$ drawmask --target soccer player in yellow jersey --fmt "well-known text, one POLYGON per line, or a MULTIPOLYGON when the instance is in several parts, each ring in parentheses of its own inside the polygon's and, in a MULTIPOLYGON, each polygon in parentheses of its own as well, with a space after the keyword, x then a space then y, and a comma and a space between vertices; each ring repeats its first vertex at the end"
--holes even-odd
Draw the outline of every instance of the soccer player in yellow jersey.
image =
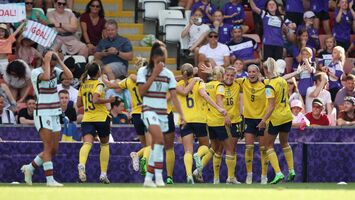
MULTIPOLYGON (((227 110, 227 115, 225 118, 225 123, 227 130, 232 137, 230 137, 232 144, 233 160, 234 158, 235 162, 233 161, 234 166, 234 170, 236 166, 236 146, 239 138, 244 130, 242 130, 242 123, 241 125, 242 119, 240 113, 240 86, 235 80, 236 71, 234 67, 227 67, 224 76, 225 94, 224 101, 223 99, 225 109, 227 110)), ((235 183, 241 184, 237 180, 234 173, 236 171, 230 170, 228 176, 227 183, 237 184, 235 183)), ((228 156, 226 156, 226 161, 231 158, 228 156)))
POLYGON ((142 99, 138 91, 138 87, 136 84, 136 75, 132 74, 125 79, 118 82, 110 82, 104 74, 103 81, 107 87, 112 88, 116 88, 127 89, 130 93, 132 104, 132 113, 131 111, 132 121, 135 129, 142 146, 142 147, 137 153, 132 151, 130 155, 133 162, 133 167, 135 171, 140 170, 141 174, 144 176, 146 172, 146 164, 149 157, 151 147, 150 146, 150 134, 145 134, 146 130, 145 129, 144 124, 141 118, 142 106, 142 99), (139 158, 143 158, 139 162, 139 158))
POLYGON ((209 142, 206 123, 207 121, 206 114, 207 116, 207 107, 206 103, 208 103, 213 107, 219 111, 220 113, 225 114, 225 110, 217 105, 208 95, 206 92, 204 83, 199 77, 193 78, 193 66, 190 64, 185 64, 181 67, 181 71, 183 76, 183 80, 179 81, 176 88, 183 112, 185 116, 186 125, 181 127, 180 133, 182 138, 182 143, 183 143, 185 152, 184 157, 184 161, 187 179, 187 183, 194 184, 192 173, 193 158, 194 158, 196 167, 197 169, 202 171, 202 167, 201 158, 209 155, 211 159, 212 155, 208 148, 209 142), (194 135, 198 138, 199 143, 199 147, 196 153, 193 156, 193 149, 194 135))
POLYGON ((164 141, 165 155, 167 177, 166 182, 168 184, 174 184, 173 178, 173 174, 175 162, 174 139, 175 141, 175 124, 173 110, 173 105, 171 101, 170 94, 171 93, 167 93, 167 103, 168 123, 168 129, 167 131, 163 133, 164 137, 164 141))
POLYGON ((274 149, 274 143, 278 133, 280 141, 287 163, 289 171, 288 177, 288 181, 293 181, 296 175, 294 170, 293 153, 291 148, 288 142, 288 134, 291 128, 292 124, 292 115, 290 107, 288 101, 288 86, 286 80, 278 75, 276 62, 273 58, 268 58, 264 65, 264 70, 265 74, 270 80, 265 90, 268 101, 268 107, 266 113, 263 117, 262 121, 258 125, 259 128, 266 128, 266 122, 269 121, 268 132, 266 136, 267 152, 268 158, 274 170, 276 175, 271 184, 276 184, 285 178, 280 169, 278 159, 274 149))
POLYGON ((105 104, 113 102, 116 98, 112 96, 108 99, 104 99, 105 95, 105 86, 99 79, 101 76, 101 69, 99 64, 95 63, 90 63, 86 66, 86 70, 83 74, 81 80, 81 86, 78 93, 77 108, 84 106, 84 113, 81 125, 83 137, 83 145, 80 150, 79 157, 79 164, 78 166, 79 178, 81 182, 86 182, 85 165, 95 137, 98 135, 100 139, 100 168, 101 166, 100 182, 107 184, 110 182, 107 176, 107 171, 109 159, 109 146, 110 124, 111 118, 105 104))

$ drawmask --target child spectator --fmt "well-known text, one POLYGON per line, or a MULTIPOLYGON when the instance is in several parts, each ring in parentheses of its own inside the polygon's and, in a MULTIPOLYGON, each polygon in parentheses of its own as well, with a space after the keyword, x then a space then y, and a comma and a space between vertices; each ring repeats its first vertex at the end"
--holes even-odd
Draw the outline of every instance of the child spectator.
POLYGON ((309 120, 308 120, 302 112, 303 110, 303 104, 300 100, 296 99, 291 102, 291 110, 293 117, 292 123, 292 127, 302 129, 300 130, 304 130, 305 126, 309 126, 310 124, 309 120))
POLYGON ((327 115, 322 113, 324 106, 324 105, 321 99, 320 99, 317 98, 312 101, 312 111, 308 113, 305 115, 308 120, 310 121, 310 125, 313 126, 328 126, 330 125, 330 121, 327 115))
POLYGON ((300 78, 299 80, 298 87, 299 91, 303 98, 304 97, 305 97, 307 92, 307 88, 313 86, 313 76, 316 71, 316 67, 314 62, 312 62, 313 53, 312 49, 308 48, 309 47, 305 47, 301 49, 300 53, 301 57, 301 61, 299 65, 298 64, 298 69, 302 68, 307 70, 303 70, 300 74, 300 78))
MULTIPOLYGON (((291 55, 293 56, 293 60, 292 67, 294 71, 295 71, 300 63, 302 63, 303 58, 302 55, 301 49, 308 47, 309 47, 307 44, 309 40, 309 35, 306 29, 301 29, 298 33, 296 43, 291 46, 291 55)), ((312 53, 310 54, 312 55, 311 59, 313 60, 313 49, 311 48, 312 53)))
POLYGON ((339 113, 337 123, 340 126, 344 125, 347 126, 354 126, 355 124, 355 97, 351 96, 348 96, 344 98, 344 110, 339 113))
POLYGON ((325 49, 320 49, 318 52, 318 59, 319 57, 318 64, 318 69, 316 70, 320 71, 325 72, 325 68, 323 68, 327 66, 331 63, 332 59, 332 54, 333 50, 336 45, 336 42, 334 37, 332 36, 328 36, 330 37, 325 38, 325 40, 320 42, 324 42, 325 49))
POLYGON ((307 46, 312 47, 310 48, 318 49, 320 45, 319 42, 319 34, 318 30, 314 27, 315 14, 311 11, 308 11, 303 14, 304 23, 297 27, 297 34, 300 30, 305 29, 306 29, 308 33, 309 38, 307 42, 307 46))
POLYGON ((16 30, 13 34, 10 34, 8 27, 6 24, 0 24, 0 74, 4 74, 5 71, 8 64, 8 57, 7 59, 8 54, 12 54, 12 45, 16 40, 15 36, 16 37, 23 27, 24 25, 24 23, 22 23, 16 30))
POLYGON ((207 24, 211 24, 212 20, 212 16, 216 10, 215 4, 214 6, 209 0, 199 0, 192 5, 191 9, 191 13, 195 13, 194 12, 197 8, 201 8, 203 11, 202 23, 207 24))
POLYGON ((118 100, 111 103, 111 111, 110 111, 112 118, 112 124, 128 124, 128 118, 126 114, 124 112, 123 114, 124 108, 124 102, 118 100))
POLYGON ((33 117, 34 111, 36 107, 36 100, 34 96, 29 96, 31 95, 27 96, 25 100, 26 106, 26 108, 24 108, 19 111, 18 118, 18 124, 30 125, 34 125, 34 122, 33 117))
POLYGON ((222 11, 224 15, 224 23, 227 24, 235 25, 239 25, 242 27, 243 33, 244 33, 248 32, 249 28, 247 25, 243 25, 245 18, 244 8, 240 0, 230 0, 230 2, 226 3, 222 11))
POLYGON ((354 22, 355 17, 355 13, 353 9, 349 8, 350 5, 350 8, 353 4, 353 0, 349 5, 348 0, 340 0, 338 4, 338 9, 335 10, 335 21, 333 29, 333 35, 336 39, 337 45, 341 46, 346 50, 344 51, 348 51, 349 48, 351 43, 350 38, 351 32, 354 22))
POLYGON ((241 78, 248 77, 248 73, 245 71, 244 70, 244 63, 242 59, 236 59, 233 64, 233 66, 235 69, 236 73, 235 78, 241 78))
POLYGON ((338 91, 342 88, 341 81, 341 77, 343 73, 343 68, 345 61, 345 53, 344 49, 340 46, 336 46, 333 50, 332 57, 332 61, 327 67, 327 73, 330 80, 329 81, 329 90, 331 94, 332 100, 333 102, 335 99, 335 97, 338 91))

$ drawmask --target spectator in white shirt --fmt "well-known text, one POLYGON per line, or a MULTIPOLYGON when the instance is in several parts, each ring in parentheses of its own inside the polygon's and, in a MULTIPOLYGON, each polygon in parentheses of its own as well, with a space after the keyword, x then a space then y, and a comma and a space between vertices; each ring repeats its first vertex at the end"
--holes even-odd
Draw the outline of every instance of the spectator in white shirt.
POLYGON ((62 83, 58 85, 57 88, 58 91, 65 90, 67 90, 69 94, 69 98, 71 102, 72 101, 76 104, 78 94, 78 90, 76 89, 72 86, 71 87, 72 79, 69 79, 63 78, 61 82, 62 83))
POLYGON ((300 100, 296 99, 294 99, 291 103, 291 109, 293 117, 292 123, 292 127, 301 129, 302 130, 306 127, 304 126, 309 126, 310 124, 309 120, 308 120, 302 112, 303 108, 303 104, 300 100))
POLYGON ((16 124, 16 120, 14 115, 12 111, 7 109, 4 109, 5 101, 3 96, 0 96, 0 124, 16 124))

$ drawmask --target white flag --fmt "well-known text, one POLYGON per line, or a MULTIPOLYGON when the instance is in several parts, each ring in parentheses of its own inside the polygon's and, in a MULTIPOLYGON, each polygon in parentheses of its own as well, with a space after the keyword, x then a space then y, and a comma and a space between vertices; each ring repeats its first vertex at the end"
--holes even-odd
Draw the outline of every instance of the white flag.
POLYGON ((12 23, 19 22, 25 19, 26 19, 25 3, 7 3, 5 4, 0 4, 0 22, 7 23, 12 23))

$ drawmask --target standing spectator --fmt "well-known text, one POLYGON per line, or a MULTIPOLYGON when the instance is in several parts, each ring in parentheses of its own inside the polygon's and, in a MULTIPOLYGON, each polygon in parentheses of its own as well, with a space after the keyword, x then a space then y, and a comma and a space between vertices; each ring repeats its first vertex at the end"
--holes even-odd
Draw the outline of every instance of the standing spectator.
POLYGON ((344 98, 344 110, 339 113, 337 123, 340 127, 342 125, 350 126, 354 126, 355 124, 355 97, 352 96, 348 96, 344 98))
POLYGON ((344 87, 338 91, 338 92, 335 99, 334 104, 338 111, 343 109, 344 98, 347 96, 351 96, 355 97, 355 76, 351 74, 350 74, 346 76, 345 81, 344 87))
POLYGON ((5 104, 5 101, 3 96, 0 96, 0 124, 16 124, 16 120, 14 115, 12 111, 4 108, 5 104))
POLYGON ((34 114, 34 110, 36 106, 36 100, 34 96, 27 96, 25 100, 26 106, 26 108, 24 108, 19 111, 18 118, 18 124, 30 125, 34 125, 33 114, 34 114))
POLYGON ((111 103, 111 111, 110 111, 112 118, 112 124, 128 124, 128 118, 126 114, 124 112, 123 114, 124 108, 124 102, 118 100, 111 103))
POLYGON ((310 5, 311 9, 315 14, 316 15, 315 24, 314 24, 316 29, 319 30, 320 30, 320 21, 322 24, 322 26, 326 34, 331 34, 330 25, 329 21, 330 17, 328 11, 329 13, 329 1, 327 0, 310 0, 310 5))
POLYGON ((320 42, 324 42, 325 49, 320 49, 318 52, 318 65, 317 70, 319 71, 326 72, 325 69, 325 67, 329 65, 332 61, 332 56, 333 50, 336 45, 336 42, 334 37, 332 36, 327 36, 324 41, 320 41, 320 42))
POLYGON ((302 18, 304 11, 303 0, 286 0, 286 6, 285 4, 286 14, 286 18, 290 20, 295 23, 296 23, 297 27, 298 26, 302 24, 302 18))
POLYGON ((225 44, 230 41, 231 37, 231 33, 233 26, 234 25, 223 23, 224 16, 223 15, 222 11, 218 10, 214 12, 213 17, 213 22, 211 26, 211 28, 212 28, 218 31, 218 42, 225 44))
POLYGON ((48 13, 47 12, 47 16, 50 22, 54 27, 54 28, 58 33, 53 49, 57 51, 64 50, 64 53, 71 55, 75 55, 78 54, 87 57, 88 55, 88 49, 85 44, 80 41, 76 38, 75 34, 78 30, 78 21, 75 15, 70 11, 65 10, 66 0, 55 0, 55 10, 48 13))
POLYGON ((12 95, 17 102, 24 102, 25 99, 29 93, 32 87, 31 80, 31 68, 23 60, 17 59, 8 64, 8 65, 5 72, 3 77, 5 82, 9 87, 12 94, 12 95))
POLYGON ((300 128, 302 130, 306 127, 304 126, 309 126, 310 124, 309 120, 308 120, 302 112, 303 110, 303 104, 300 100, 294 99, 296 100, 291 101, 291 110, 293 118, 292 123, 292 127, 296 128, 300 128))
POLYGON ((188 45, 189 51, 194 53, 194 63, 198 63, 198 53, 201 46, 202 46, 206 39, 206 37, 210 28, 207 24, 203 24, 202 22, 203 10, 200 8, 196 8, 198 9, 195 9, 190 18, 189 22, 184 29, 181 34, 181 38, 188 37, 188 45))
POLYGON ((244 37, 243 34, 242 27, 238 25, 234 26, 231 33, 232 33, 232 40, 226 44, 229 47, 231 56, 231 60, 232 64, 236 59, 242 59, 245 65, 247 66, 250 64, 259 64, 261 59, 255 58, 254 53, 255 51, 259 51, 257 42, 256 41, 248 37, 244 37))
POLYGON ((308 37, 307 46, 308 46, 315 49, 319 49, 320 44, 319 41, 319 30, 314 27, 315 15, 312 11, 308 11, 303 14, 304 23, 298 26, 297 29, 297 33, 299 33, 301 29, 306 29, 308 33, 309 39, 308 37))
POLYGON ((105 72, 111 81, 121 76, 127 76, 128 68, 128 61, 133 60, 133 49, 131 43, 128 39, 118 35, 118 26, 115 20, 110 19, 106 23, 105 27, 105 31, 107 35, 107 38, 101 39, 99 43, 96 48, 95 58, 102 60, 103 64, 105 64, 104 68, 104 72, 105 72))
POLYGON ((312 103, 315 98, 321 99, 324 103, 326 106, 326 110, 328 114, 330 114, 333 108, 332 104, 331 97, 330 93, 325 88, 328 82, 328 78, 326 74, 322 72, 321 72, 315 75, 315 85, 307 89, 306 99, 305 103, 306 107, 306 112, 311 112, 312 108, 312 103))
POLYGON ((348 5, 352 6, 353 2, 352 0, 350 4, 349 5, 348 0, 340 0, 338 4, 338 9, 335 10, 335 21, 333 29, 333 35, 336 39, 337 45, 341 46, 346 50, 344 51, 348 51, 349 48, 351 43, 350 38, 352 27, 354 27, 355 22, 354 21, 355 17, 355 13, 354 10, 348 5))
POLYGON ((81 41, 85 43, 87 45, 88 49, 90 55, 93 55, 95 53, 96 47, 102 38, 103 31, 105 27, 106 20, 105 19, 104 9, 101 0, 92 0, 87 4, 85 13, 81 15, 80 19, 80 23, 82 34, 81 41))
POLYGON ((247 33, 249 29, 250 28, 246 25, 243 25, 246 17, 244 12, 244 8, 240 0, 230 0, 230 2, 226 3, 224 6, 223 11, 222 9, 224 16, 224 23, 227 24, 235 25, 239 25, 242 27, 243 33, 247 33))
POLYGON ((198 8, 201 8, 203 11, 202 23, 207 24, 211 24, 212 20, 212 16, 216 10, 215 4, 214 6, 209 0, 198 0, 193 4, 191 8, 191 12, 194 13, 194 10, 198 8))
MULTIPOLYGON (((302 61, 303 59, 301 50, 307 47, 309 47, 307 44, 309 40, 309 35, 306 29, 301 29, 297 34, 297 39, 295 44, 291 45, 290 50, 291 50, 290 54, 292 55, 293 59, 292 67, 294 71, 295 70, 296 70, 299 64, 303 62, 302 61)), ((311 48, 311 61, 313 57, 313 51, 311 48)), ((307 57, 308 59, 308 56, 307 57)))
POLYGON ((341 77, 343 73, 343 67, 345 63, 345 53, 344 48, 340 47, 341 46, 336 46, 333 50, 332 57, 332 61, 327 67, 327 73, 330 80, 329 81, 329 90, 331 94, 332 100, 333 102, 335 99, 335 97, 337 93, 341 88, 341 77))
POLYGON ((61 84, 59 84, 57 85, 57 89, 58 91, 65 90, 68 92, 69 96, 69 100, 74 102, 76 104, 78 94, 78 90, 74 88, 71 84, 73 80, 72 79, 64 78, 61 80, 61 84))
MULTIPOLYGON (((263 28, 262 23, 263 23, 260 15, 254 11, 253 12, 253 20, 255 28, 255 31, 261 38, 263 34, 263 28)), ((265 10, 266 6, 267 0, 254 0, 254 2, 256 6, 257 7, 263 10, 265 10)))
POLYGON ((213 66, 211 67, 217 66, 217 65, 226 67, 229 66, 230 62, 230 55, 229 51, 228 46, 218 42, 218 33, 215 29, 211 29, 209 32, 208 37, 208 43, 200 48, 199 55, 199 65, 209 63, 213 66))
POLYGON ((330 125, 330 121, 327 115, 322 113, 323 109, 324 109, 324 105, 321 99, 315 98, 312 102, 312 110, 305 115, 308 120, 310 121, 310 125, 313 126, 328 126, 330 125))
POLYGON ((314 74, 316 71, 316 66, 315 62, 312 62, 313 52, 310 48, 306 47, 305 47, 301 49, 300 53, 301 61, 297 69, 305 69, 307 70, 303 70, 300 74, 300 79, 298 84, 298 88, 300 93, 302 96, 303 97, 305 97, 307 93, 307 89, 313 85, 313 78, 314 74))

